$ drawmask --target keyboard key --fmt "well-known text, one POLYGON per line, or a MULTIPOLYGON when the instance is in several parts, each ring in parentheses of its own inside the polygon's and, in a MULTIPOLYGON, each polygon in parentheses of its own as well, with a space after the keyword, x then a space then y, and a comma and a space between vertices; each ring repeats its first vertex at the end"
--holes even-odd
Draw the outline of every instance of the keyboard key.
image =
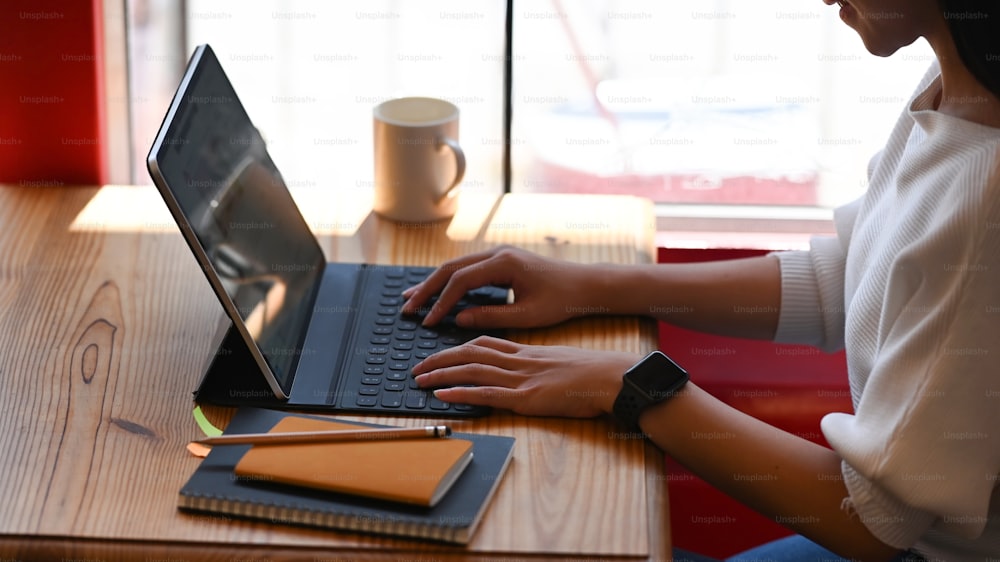
POLYGON ((384 386, 385 391, 403 391, 405 388, 405 383, 398 381, 387 381, 384 386))
POLYGON ((392 340, 389 336, 374 336, 370 339, 370 343, 376 345, 386 345, 390 344, 392 340))
POLYGON ((382 382, 382 377, 374 375, 363 375, 361 381, 363 385, 380 385, 382 382))
POLYGON ((419 325, 417 323, 409 321, 400 321, 402 322, 395 323, 398 330, 405 331, 415 331, 419 325))
POLYGON ((380 346, 376 346, 368 348, 368 354, 373 355, 384 355, 390 352, 389 351, 388 347, 380 346))
POLYGON ((445 410, 449 409, 450 405, 449 403, 440 400, 435 397, 431 396, 428 399, 429 407, 434 410, 445 410))
POLYGON ((421 330, 418 334, 419 337, 423 339, 438 339, 439 335, 437 332, 429 330, 421 330))
POLYGON ((382 290, 381 295, 384 297, 398 297, 401 295, 401 291, 397 288, 389 288, 382 290))
POLYGON ((361 395, 370 396, 374 396, 380 394, 380 388, 373 386, 363 386, 358 389, 358 393, 361 395))
POLYGON ((398 342, 393 343, 393 349, 404 351, 409 351, 413 349, 413 344, 410 342, 400 341, 396 341, 398 342))
POLYGON ((402 304, 402 297, 382 297, 379 302, 380 306, 390 307, 394 307, 398 306, 402 304))
POLYGON ((389 369, 392 371, 408 371, 410 367, 408 362, 404 361, 394 361, 389 363, 389 369))
POLYGON ((418 348, 426 350, 436 349, 438 345, 436 341, 430 340, 424 340, 417 343, 418 348))
POLYGON ((408 361, 412 354, 408 351, 393 351, 390 355, 390 359, 398 361, 408 361))
POLYGON ((359 406, 368 407, 374 407, 377 403, 377 397, 373 396, 369 396, 359 395, 356 400, 356 404, 359 406))
POLYGON ((397 371, 391 371, 384 377, 388 380, 395 381, 405 381, 411 378, 407 374, 408 366, 404 366, 404 369, 397 371))
POLYGON ((454 409, 457 411, 467 412, 475 409, 475 406, 470 405, 466 404, 454 404, 454 409))
POLYGON ((381 307, 377 310, 377 314, 381 316, 395 316, 399 310, 395 307, 381 307))
POLYGON ((390 326, 378 326, 373 329, 373 333, 377 335, 391 335, 394 329, 390 326))
POLYGON ((406 408, 415 409, 422 409, 426 407, 427 401, 427 393, 420 391, 411 391, 413 390, 405 392, 405 404, 406 408))
POLYGON ((364 368, 363 373, 367 375, 379 375, 383 374, 384 370, 383 366, 373 365, 369 365, 364 368))
POLYGON ((386 361, 386 357, 379 355, 373 355, 366 358, 366 363, 373 365, 384 364, 386 361))
POLYGON ((415 379, 411 377, 411 378, 408 379, 407 384, 407 388, 413 390, 421 389, 421 387, 416 383, 415 379))
POLYGON ((404 277, 406 273, 406 271, 403 267, 400 266, 396 267, 385 267, 383 270, 384 276, 389 279, 400 279, 404 277))
POLYGON ((400 341, 411 341, 415 339, 415 334, 412 332, 402 332, 395 334, 395 338, 400 341))
POLYGON ((383 286, 386 288, 390 288, 394 289, 403 287, 404 282, 400 279, 389 279, 384 282, 383 286))
POLYGON ((426 350, 423 350, 415 352, 414 357, 418 359, 425 359, 433 355, 433 351, 426 350))
POLYGON ((393 317, 381 316, 375 319, 375 324, 382 326, 391 326, 396 324, 396 319, 393 317))
POLYGON ((402 403, 403 397, 403 392, 384 392, 381 399, 381 404, 383 407, 396 408, 400 407, 402 403))
POLYGON ((464 341, 460 338, 455 336, 446 336, 441 338, 441 343, 445 345, 454 346, 461 344, 464 341))

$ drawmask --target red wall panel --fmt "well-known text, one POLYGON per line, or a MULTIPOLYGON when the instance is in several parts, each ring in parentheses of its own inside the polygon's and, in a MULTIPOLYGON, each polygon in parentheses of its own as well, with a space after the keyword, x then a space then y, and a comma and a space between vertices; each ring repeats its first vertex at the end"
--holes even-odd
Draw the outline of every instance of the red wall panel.
POLYGON ((107 182, 107 170, 102 41, 103 33, 102 0, 3 0, 0 4, 0 182, 24 185, 49 184, 98 184, 107 182))

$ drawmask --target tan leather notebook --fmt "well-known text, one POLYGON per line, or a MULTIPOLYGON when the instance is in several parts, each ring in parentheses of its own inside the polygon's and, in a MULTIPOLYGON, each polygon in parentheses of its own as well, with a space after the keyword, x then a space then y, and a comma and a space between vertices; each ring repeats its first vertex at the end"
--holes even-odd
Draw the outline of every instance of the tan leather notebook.
MULTIPOLYGON (((441 499, 472 459, 472 441, 448 437, 304 444, 254 445, 239 461, 234 470, 237 479, 277 482, 418 505, 433 506, 441 499)), ((306 431, 357 430, 356 425, 298 417, 284 417, 268 433, 306 431)))

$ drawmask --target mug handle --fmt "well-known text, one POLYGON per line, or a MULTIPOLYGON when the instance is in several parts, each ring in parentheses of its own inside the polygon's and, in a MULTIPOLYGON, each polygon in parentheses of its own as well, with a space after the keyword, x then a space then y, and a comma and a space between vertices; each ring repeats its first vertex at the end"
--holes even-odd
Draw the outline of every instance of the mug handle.
POLYGON ((456 158, 456 172, 454 180, 452 182, 437 199, 436 202, 443 200, 462 180, 464 176, 466 165, 466 158, 462 149, 456 141, 447 137, 438 137, 438 151, 442 150, 446 147, 451 149, 456 158))

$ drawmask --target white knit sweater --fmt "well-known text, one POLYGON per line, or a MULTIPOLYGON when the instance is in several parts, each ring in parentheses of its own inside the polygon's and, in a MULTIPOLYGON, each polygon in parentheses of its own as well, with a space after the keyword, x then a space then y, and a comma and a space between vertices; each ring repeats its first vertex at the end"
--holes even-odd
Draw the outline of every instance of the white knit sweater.
POLYGON ((869 192, 861 199, 835 211, 837 237, 812 239, 810 251, 778 253, 782 277, 781 310, 776 341, 812 344, 828 350, 845 348, 855 414, 832 413, 822 419, 822 432, 843 460, 842 473, 850 496, 844 502, 879 539, 894 547, 915 549, 931 560, 1000 560, 1000 302, 1000 131, 936 112, 934 103, 941 90, 940 70, 936 63, 921 83, 907 111, 902 113, 883 151, 869 164, 869 192))

